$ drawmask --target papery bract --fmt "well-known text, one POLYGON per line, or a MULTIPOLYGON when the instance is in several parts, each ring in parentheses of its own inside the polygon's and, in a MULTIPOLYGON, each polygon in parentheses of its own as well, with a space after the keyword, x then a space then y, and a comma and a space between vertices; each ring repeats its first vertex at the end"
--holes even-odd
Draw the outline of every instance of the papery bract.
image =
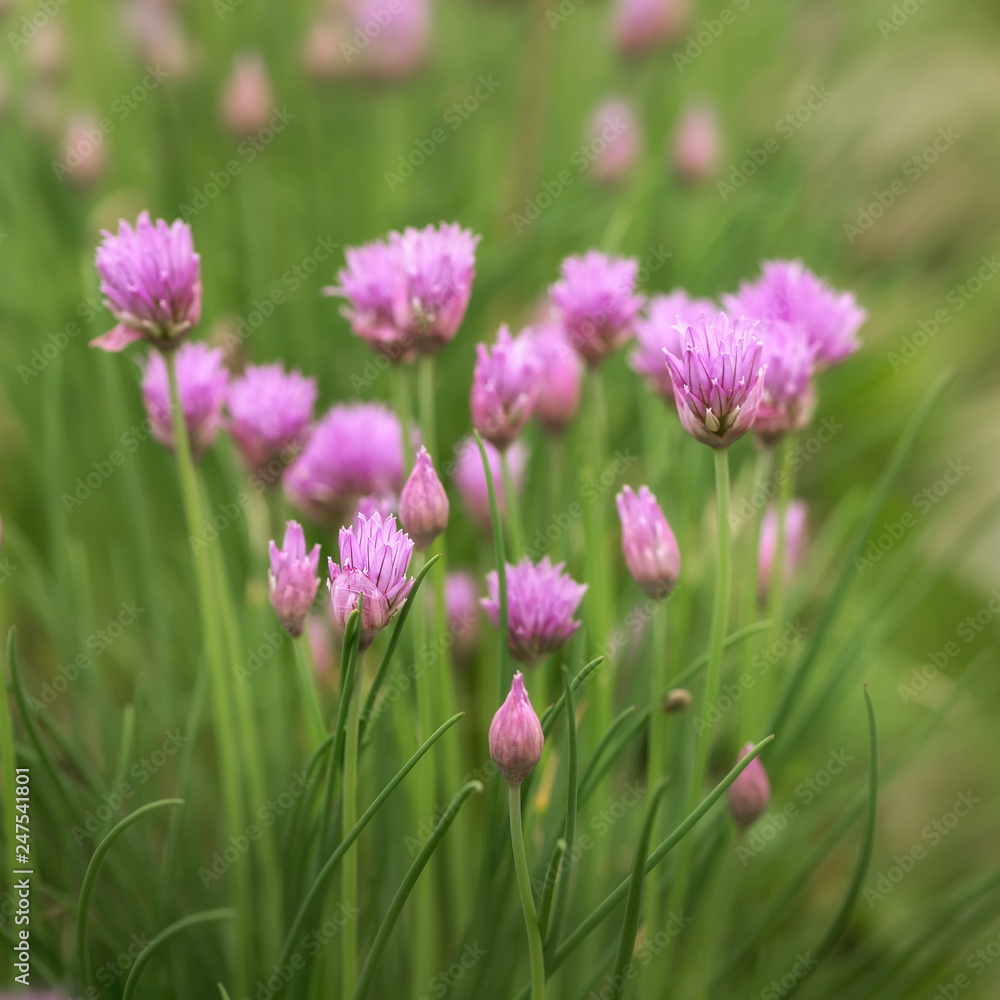
POLYGON ((516 672, 513 678, 510 692, 504 702, 495 714, 489 730, 489 747, 491 757, 506 782, 511 785, 519 785, 529 776, 540 759, 544 745, 544 735, 540 721, 532 706, 520 672, 516 672))

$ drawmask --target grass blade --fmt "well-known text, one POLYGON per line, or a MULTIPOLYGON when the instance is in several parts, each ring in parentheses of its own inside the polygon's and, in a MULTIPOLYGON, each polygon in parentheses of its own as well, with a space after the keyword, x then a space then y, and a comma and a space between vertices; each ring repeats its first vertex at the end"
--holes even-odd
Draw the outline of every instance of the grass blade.
POLYGON ((343 855, 354 842, 388 797, 435 742, 462 717, 461 712, 443 724, 430 736, 382 790, 324 864, 315 878, 295 917, 284 942, 277 964, 282 965, 286 964, 304 921, 312 906, 318 901, 325 886, 343 855))
POLYGON ((383 951, 402 909, 420 874, 465 801, 473 792, 480 793, 484 787, 479 781, 471 781, 464 786, 453 799, 405 876, 390 905, 379 927, 359 978, 353 1000, 363 1000, 370 986, 383 951))
POLYGON ((184 800, 175 798, 158 800, 137 809, 111 829, 98 846, 88 865, 81 888, 77 909, 76 940, 78 966, 84 986, 90 988, 91 982, 89 956, 87 949, 87 925, 91 895, 104 858, 117 838, 127 829, 141 818, 160 808, 171 805, 184 805, 184 800))
POLYGON ((234 918, 237 912, 232 909, 216 909, 190 915, 180 919, 160 932, 139 955, 131 969, 124 987, 123 1000, 134 1000, 140 975, 155 953, 161 946, 190 927, 210 922, 234 918))
POLYGON ((665 777, 658 784, 652 795, 647 811, 646 818, 635 850, 631 872, 629 877, 624 920, 611 979, 612 1000, 616 1000, 623 992, 626 980, 625 970, 632 957, 638 926, 642 888, 646 873, 646 858, 658 807, 667 786, 667 781, 665 777))

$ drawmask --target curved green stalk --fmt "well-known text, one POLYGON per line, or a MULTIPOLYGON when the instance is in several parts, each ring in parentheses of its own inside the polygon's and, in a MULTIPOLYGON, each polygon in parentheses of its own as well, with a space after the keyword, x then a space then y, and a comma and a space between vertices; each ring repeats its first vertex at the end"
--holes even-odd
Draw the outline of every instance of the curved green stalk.
POLYGON ((523 528, 520 513, 519 499, 509 465, 508 454, 506 450, 500 452, 502 485, 507 514, 507 524, 510 537, 509 556, 511 562, 516 563, 523 550, 523 528))
POLYGON ((180 919, 160 932, 138 956, 127 978, 123 993, 123 1000, 134 1000, 139 978, 146 966, 160 947, 168 941, 190 927, 205 923, 227 919, 233 919, 237 913, 231 909, 216 909, 190 915, 180 919))
POLYGON ((327 735, 327 731, 316 683, 316 675, 307 639, 303 636, 293 637, 292 642, 294 649, 297 670, 301 687, 304 711, 310 748, 315 748, 322 744, 327 735))
MULTIPOLYGON (((342 794, 342 830, 344 839, 357 822, 357 766, 359 746, 359 724, 364 651, 357 653, 354 688, 349 694, 342 794)), ((352 995, 355 987, 358 940, 356 920, 348 920, 342 931, 341 949, 342 963, 341 971, 342 997, 352 995)), ((356 851, 346 851, 342 871, 342 892, 341 901, 344 906, 357 909, 360 902, 358 891, 358 860, 356 851)))
POLYGON ((77 963, 82 984, 88 988, 92 985, 89 955, 87 948, 87 927, 90 901, 94 886, 104 858, 118 837, 134 823, 154 810, 170 805, 183 805, 184 801, 180 799, 162 799, 148 804, 137 809, 114 826, 98 845, 88 865, 81 887, 77 908, 76 931, 76 941, 77 963))

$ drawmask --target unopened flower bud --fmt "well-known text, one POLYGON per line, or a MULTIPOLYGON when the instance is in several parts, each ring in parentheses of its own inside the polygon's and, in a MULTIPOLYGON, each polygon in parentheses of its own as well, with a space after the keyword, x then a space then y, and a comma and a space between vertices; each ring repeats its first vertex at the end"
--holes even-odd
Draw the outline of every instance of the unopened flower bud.
POLYGON ((673 140, 671 155, 675 171, 682 180, 697 183, 712 177, 717 171, 722 154, 722 137, 718 117, 710 106, 693 106, 684 112, 678 124, 673 140))
POLYGON ((633 578, 650 598, 664 600, 672 591, 680 572, 680 554, 674 535, 655 497, 646 486, 642 486, 637 494, 627 485, 616 498, 622 527, 622 546, 626 564, 633 578))
POLYGON ((282 625, 289 634, 296 637, 302 634, 304 623, 315 599, 319 584, 318 570, 321 545, 316 544, 311 552, 307 553, 305 536, 301 525, 295 521, 288 521, 282 547, 278 548, 273 540, 269 543, 270 569, 268 578, 269 586, 269 599, 282 625))
POLYGON ((237 56, 221 97, 220 112, 223 124, 236 135, 250 135, 259 131, 268 124, 274 111, 275 101, 270 76, 263 58, 259 53, 251 52, 237 56))
POLYGON ((520 672, 516 672, 508 696, 493 718, 489 732, 489 747, 491 757, 507 783, 511 785, 519 785, 529 776, 540 759, 544 743, 544 736, 539 719, 532 706, 520 672))
POLYGON ((422 446, 417 455, 414 467, 400 494, 399 503, 399 515, 400 523, 413 540, 415 547, 419 550, 426 550, 440 533, 447 527, 449 512, 449 503, 443 486, 434 469, 430 454, 422 446))
MULTIPOLYGON (((731 814, 741 831, 752 825, 767 808, 770 798, 770 785, 759 756, 749 764, 730 786, 728 790, 728 798, 731 814)), ((738 760, 746 756, 754 747, 754 743, 747 743, 740 752, 738 760)))

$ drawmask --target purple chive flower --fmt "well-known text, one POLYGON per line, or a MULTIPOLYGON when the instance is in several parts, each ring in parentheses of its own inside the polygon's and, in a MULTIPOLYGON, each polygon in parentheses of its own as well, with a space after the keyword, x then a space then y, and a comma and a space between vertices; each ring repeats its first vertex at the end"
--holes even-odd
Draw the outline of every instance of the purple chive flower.
MULTIPOLYGON (((453 474, 454 480, 467 506, 480 526, 488 530, 491 525, 491 516, 486 478, 478 446, 472 437, 463 440, 457 447, 453 474)), ((520 493, 527 461, 527 454, 522 443, 517 441, 507 449, 506 456, 515 491, 520 493)), ((500 515, 504 516, 506 512, 506 500, 502 486, 502 472, 499 452, 488 442, 484 443, 497 495, 497 502, 500 515)))
POLYGON ((580 404, 584 367, 580 357, 570 343, 560 325, 554 322, 546 322, 530 329, 530 342, 541 367, 538 396, 535 402, 534 413, 550 433, 560 433, 576 414, 580 404))
POLYGON ((179 219, 169 225, 161 219, 152 224, 148 212, 141 212, 134 228, 121 219, 117 236, 102 230, 103 241, 96 251, 96 262, 106 306, 119 323, 112 330, 92 341, 90 345, 112 352, 120 351, 135 340, 146 339, 162 350, 173 349, 200 319, 202 291, 199 256, 194 252, 190 227, 179 219))
POLYGON ((522 675, 519 671, 514 674, 510 691, 504 702, 495 714, 489 730, 489 747, 491 757, 506 782, 511 785, 519 785, 529 776, 540 759, 544 745, 544 735, 540 721, 531 704, 522 675))
POLYGON ((581 256, 571 256, 563 261, 560 280, 550 288, 550 297, 557 309, 559 318, 570 341, 591 367, 597 367, 610 352, 619 346, 632 334, 635 320, 645 300, 634 291, 639 264, 633 259, 607 257, 594 249, 581 256))
POLYGON ((349 516, 356 509, 359 498, 367 496, 383 497, 398 494, 403 480, 403 442, 400 422, 392 411, 378 404, 357 403, 333 406, 314 428, 303 451, 285 473, 283 481, 287 493, 292 502, 318 519, 332 521, 349 516))
POLYGON ((656 47, 668 43, 677 37, 687 20, 687 3, 683 0, 617 0, 614 13, 614 33, 617 46, 624 53, 632 53, 656 47))
MULTIPOLYGON (((770 787, 768 778, 758 755, 742 772, 729 787, 727 794, 731 815, 742 832, 756 821, 766 810, 770 799, 770 787)), ((754 747, 754 743, 747 743, 740 752, 738 760, 746 756, 754 747)))
POLYGON ((814 352, 817 369, 824 369, 838 363, 859 349, 860 341, 857 334, 867 315, 851 293, 839 293, 805 267, 800 260, 765 262, 756 281, 741 284, 738 294, 722 297, 727 309, 733 316, 738 314, 760 322, 763 327, 775 322, 785 322, 801 328, 814 352))
MULTIPOLYGON (((223 350, 210 348, 200 342, 187 342, 178 350, 175 360, 181 405, 190 440, 192 455, 197 460, 215 439, 222 420, 222 408, 226 398, 229 374, 223 363, 223 350)), ((166 362, 160 353, 151 353, 146 361, 141 385, 145 407, 151 422, 154 438, 173 451, 174 441, 166 362)))
POLYGON ((341 48, 349 62, 358 56, 358 70, 377 80, 395 80, 409 76, 416 72, 426 60, 430 35, 431 12, 428 0, 353 0, 346 5, 352 32, 341 48))
MULTIPOLYGON (((793 499, 787 506, 784 525, 785 536, 784 579, 785 585, 791 580, 804 555, 807 541, 807 505, 802 499, 793 499)), ((776 506, 770 505, 765 513, 761 527, 758 555, 759 598, 762 604, 766 601, 772 575, 776 552, 778 519, 776 506)))
POLYGON ((470 395, 470 407, 473 425, 483 438, 502 451, 515 441, 532 412, 538 395, 542 367, 527 333, 512 339, 506 325, 502 325, 492 349, 481 343, 477 347, 477 358, 470 395))
POLYGON ((349 303, 343 310, 355 333, 392 361, 411 362, 417 353, 436 353, 455 335, 468 307, 474 273, 475 248, 480 238, 456 224, 442 224, 438 227, 429 226, 421 230, 409 228, 402 233, 391 232, 387 241, 380 240, 345 251, 347 267, 338 272, 338 284, 323 289, 324 294, 342 297, 349 303))
POLYGON ((396 245, 377 240, 358 247, 348 247, 345 252, 346 267, 339 271, 337 277, 338 285, 324 288, 323 294, 345 298, 348 302, 341 310, 355 334, 367 342, 372 348, 392 361, 404 363, 414 360, 417 352, 413 338, 399 328, 395 321, 395 307, 402 278, 400 256, 396 245))
POLYGON ((453 571, 446 576, 445 597, 448 627, 454 638, 454 650, 457 661, 468 661, 476 650, 478 639, 480 611, 478 584, 471 573, 459 571, 453 571))
POLYGON ((397 529, 394 516, 383 519, 376 511, 370 518, 358 513, 352 526, 340 528, 339 537, 341 561, 339 566, 329 559, 331 603, 333 619, 341 631, 345 629, 350 613, 358 607, 359 594, 364 596, 361 624, 360 649, 366 649, 402 608, 414 581, 406 575, 414 545, 406 533, 397 529))
MULTIPOLYGON (((559 648, 579 628, 580 622, 572 618, 587 589, 587 584, 578 584, 567 574, 563 573, 564 563, 552 564, 546 555, 536 566, 526 557, 516 565, 507 564, 506 571, 508 594, 508 648, 515 659, 530 664, 559 648)), ((495 569, 487 575, 488 598, 481 599, 482 607, 493 624, 499 628, 498 577, 495 569)))
POLYGON ((673 384, 664 353, 668 351, 679 356, 682 352, 682 331, 678 328, 693 325, 701 318, 715 316, 719 308, 708 299, 692 299, 684 289, 676 289, 667 295, 655 295, 649 301, 646 317, 636 321, 637 346, 629 359, 633 370, 646 379, 650 386, 668 402, 674 403, 673 384))
POLYGON ((450 224, 441 223, 439 227, 428 226, 420 230, 408 228, 402 233, 390 232, 390 239, 399 254, 403 279, 395 301, 394 311, 397 326, 414 339, 418 352, 434 354, 453 338, 464 317, 469 302, 474 275, 475 251, 480 237, 454 223, 450 224))
POLYGON ((595 179, 602 183, 611 184, 623 179, 634 167, 642 151, 642 136, 641 129, 632 105, 625 99, 616 98, 605 101, 597 107, 588 123, 587 138, 588 147, 595 154, 591 164, 591 170, 595 179))
POLYGON ((425 447, 420 447, 414 467, 400 494, 399 503, 399 521, 413 540, 417 550, 426 550, 438 535, 446 529, 449 515, 449 501, 435 470, 430 456, 425 447))
POLYGON ((295 371, 286 372, 280 364, 247 367, 242 375, 230 382, 227 400, 229 414, 228 429, 250 469, 261 469, 277 458, 285 462, 301 449, 307 437, 317 393, 316 381, 295 371))
POLYGON ((774 446, 786 433, 800 430, 808 424, 814 411, 816 398, 813 382, 815 362, 815 349, 807 340, 801 328, 788 323, 777 321, 763 327, 759 331, 763 341, 762 359, 766 369, 761 405, 752 428, 765 446, 774 446))
POLYGON ((300 524, 292 519, 287 524, 281 550, 272 539, 269 544, 270 568, 268 578, 270 602, 285 630, 295 638, 302 634, 304 623, 314 602, 319 584, 318 570, 321 545, 317 544, 307 554, 305 534, 300 524))
POLYGON ((763 391, 764 370, 761 365, 762 347, 756 336, 756 325, 740 317, 733 322, 723 313, 715 319, 702 319, 684 329, 681 354, 666 353, 680 420, 686 431, 700 441, 716 448, 727 447, 748 431, 756 418, 763 391))
POLYGON ((622 529, 622 547, 626 564, 632 577, 648 596, 657 600, 664 600, 672 591, 680 573, 680 554, 675 537, 655 497, 646 485, 639 488, 638 495, 627 485, 616 497, 622 529))

